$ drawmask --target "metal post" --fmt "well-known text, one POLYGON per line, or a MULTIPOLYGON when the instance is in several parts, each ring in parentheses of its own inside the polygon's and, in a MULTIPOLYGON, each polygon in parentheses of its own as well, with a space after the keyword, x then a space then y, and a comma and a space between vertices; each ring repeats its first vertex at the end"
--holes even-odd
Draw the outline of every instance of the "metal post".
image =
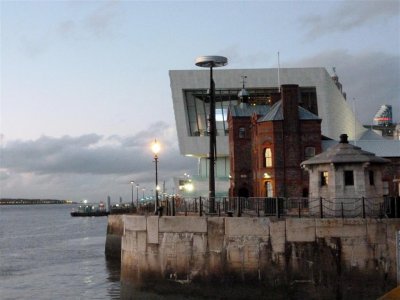
POLYGON ((344 206, 342 201, 341 203, 341 212, 342 220, 344 217, 344 206))
POLYGON ((301 218, 301 201, 299 201, 298 204, 298 217, 301 218))
POLYGON ((209 152, 209 213, 215 213, 215 153, 216 149, 215 114, 215 96, 213 76, 213 68, 214 67, 210 66, 210 102, 209 125, 209 132, 210 136, 209 147, 210 145, 209 152))
POLYGON ((175 198, 173 195, 172 200, 172 216, 175 216, 175 198))
POLYGON ((157 188, 158 186, 158 157, 156 153, 154 157, 155 167, 155 181, 156 187, 155 194, 156 198, 155 207, 155 213, 158 214, 159 210, 158 190, 157 188))
POLYGON ((322 220, 323 216, 323 210, 322 197, 320 197, 320 217, 322 220))
POLYGON ((362 197, 362 216, 365 220, 366 215, 365 208, 365 199, 366 198, 362 197))
POLYGON ((202 216, 203 206, 202 199, 200 196, 199 201, 199 216, 202 216))
POLYGON ((256 199, 256 205, 257 217, 260 217, 260 210, 259 203, 259 199, 256 199))
POLYGON ((138 191, 139 185, 136 185, 136 191, 137 189, 136 197, 137 195, 136 200, 137 212, 138 214, 139 206, 139 192, 138 191))
POLYGON ((241 217, 241 197, 237 197, 236 200, 237 201, 236 208, 236 213, 237 217, 241 217))
POLYGON ((276 206, 275 204, 276 208, 276 214, 277 218, 280 218, 279 203, 279 198, 277 197, 275 198, 276 206))

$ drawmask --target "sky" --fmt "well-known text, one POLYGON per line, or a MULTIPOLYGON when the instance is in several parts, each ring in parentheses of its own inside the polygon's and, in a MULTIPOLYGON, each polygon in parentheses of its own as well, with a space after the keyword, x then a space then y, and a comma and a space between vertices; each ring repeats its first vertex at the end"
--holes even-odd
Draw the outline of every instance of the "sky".
POLYGON ((196 173, 196 160, 184 157, 179 154, 168 70, 197 69, 194 63, 198 55, 222 55, 228 58, 228 69, 277 67, 277 54, 279 51, 280 67, 324 67, 331 73, 334 66, 346 93, 349 104, 356 112, 357 117, 363 124, 371 124, 374 115, 382 104, 392 104, 394 121, 400 121, 400 1, 128 1, 1 1, 0 3, 1 24, 0 83, 1 94, 0 109, 0 197, 69 199, 75 201, 86 199, 95 202, 104 201, 109 195, 114 202, 121 198, 126 202, 131 200, 131 179, 138 183, 141 195, 154 193, 155 168, 150 145, 157 138, 162 147, 159 157, 159 182, 166 181, 166 193, 174 193, 171 178, 196 173))

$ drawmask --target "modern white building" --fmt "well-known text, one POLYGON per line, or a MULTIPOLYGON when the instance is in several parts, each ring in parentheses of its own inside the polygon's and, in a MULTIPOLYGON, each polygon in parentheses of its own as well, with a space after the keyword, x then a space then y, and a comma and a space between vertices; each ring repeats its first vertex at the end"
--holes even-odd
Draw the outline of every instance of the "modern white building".
MULTIPOLYGON (((323 137, 335 140, 345 132, 351 140, 357 139, 367 131, 356 119, 342 92, 325 68, 285 68, 280 70, 276 69, 213 69, 216 93, 217 157, 215 172, 216 176, 216 196, 224 196, 228 194, 230 169, 228 139, 229 128, 227 122, 228 108, 231 104, 235 105, 238 101, 238 94, 242 88, 242 77, 246 75, 246 89, 250 95, 250 103, 268 105, 271 95, 279 91, 279 86, 285 84, 297 84, 300 88, 300 105, 322 118, 321 128, 323 137)), ((209 142, 207 121, 209 112, 208 93, 210 82, 209 70, 171 70, 169 72, 173 103, 180 151, 182 155, 195 157, 198 161, 198 174, 193 174, 192 178, 194 187, 193 196, 208 196, 208 164, 209 142)))

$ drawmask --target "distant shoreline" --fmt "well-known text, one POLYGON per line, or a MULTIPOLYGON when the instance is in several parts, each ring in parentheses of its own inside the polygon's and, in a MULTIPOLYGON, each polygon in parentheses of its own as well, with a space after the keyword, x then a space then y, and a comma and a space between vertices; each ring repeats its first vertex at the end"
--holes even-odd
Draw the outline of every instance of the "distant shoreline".
POLYGON ((75 204, 77 203, 70 200, 66 200, 46 199, 19 199, 3 198, 1 199, 0 200, 0 205, 33 205, 54 204, 75 204))

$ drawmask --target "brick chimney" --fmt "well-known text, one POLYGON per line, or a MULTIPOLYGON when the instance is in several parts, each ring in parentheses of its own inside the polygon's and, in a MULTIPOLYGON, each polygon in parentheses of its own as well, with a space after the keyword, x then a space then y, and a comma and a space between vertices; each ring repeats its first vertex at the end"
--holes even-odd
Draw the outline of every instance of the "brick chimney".
POLYGON ((285 131, 288 133, 297 133, 299 128, 299 120, 298 113, 299 97, 300 93, 299 86, 294 84, 288 84, 286 85, 282 85, 281 87, 282 101, 282 105, 285 131))

